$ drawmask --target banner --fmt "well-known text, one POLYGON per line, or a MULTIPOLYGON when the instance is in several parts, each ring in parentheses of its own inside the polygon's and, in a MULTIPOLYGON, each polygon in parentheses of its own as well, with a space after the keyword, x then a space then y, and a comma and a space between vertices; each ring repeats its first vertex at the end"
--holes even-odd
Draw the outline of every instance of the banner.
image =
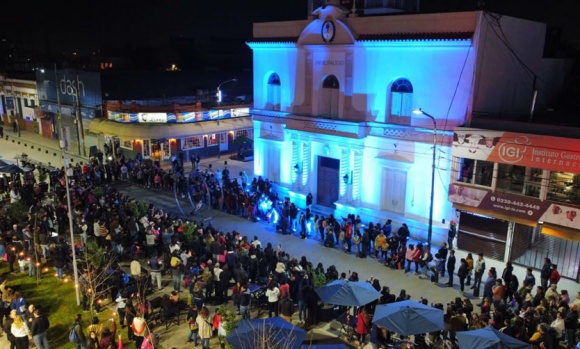
POLYGON ((580 173, 580 139, 575 139, 527 134, 457 127, 454 132, 452 155, 456 157, 473 159, 556 171, 580 173))
POLYGON ((563 205, 559 203, 553 203, 526 196, 518 195, 502 192, 493 192, 483 189, 469 187, 458 183, 453 183, 449 189, 449 201, 455 203, 478 208, 484 210, 498 213, 536 222, 545 222, 576 229, 580 229, 580 209, 563 205))

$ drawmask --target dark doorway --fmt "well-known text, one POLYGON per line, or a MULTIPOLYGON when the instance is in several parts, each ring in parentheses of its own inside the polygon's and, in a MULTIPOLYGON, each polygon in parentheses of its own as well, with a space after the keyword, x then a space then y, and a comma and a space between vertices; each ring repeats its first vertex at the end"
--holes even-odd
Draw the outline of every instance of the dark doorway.
POLYGON ((339 199, 339 174, 340 160, 321 156, 318 157, 317 184, 317 204, 320 205, 334 208, 334 203, 339 199))

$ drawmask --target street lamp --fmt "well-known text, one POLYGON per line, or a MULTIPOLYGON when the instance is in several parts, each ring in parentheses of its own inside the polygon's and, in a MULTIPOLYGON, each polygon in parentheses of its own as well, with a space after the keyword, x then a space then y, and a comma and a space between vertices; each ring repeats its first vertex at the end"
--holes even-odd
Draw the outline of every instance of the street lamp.
MULTIPOLYGON (((65 151, 65 142, 62 136, 59 142, 63 158, 65 162, 65 178, 68 213, 71 244, 73 261, 73 269, 75 285, 75 289, 77 305, 80 305, 80 295, 77 264, 76 257, 75 244, 73 230, 73 220, 70 194, 68 172, 68 165, 69 167, 68 157, 65 151)), ((61 128, 61 135, 63 131, 61 128)))
POLYGON ((230 82, 237 82, 238 79, 236 78, 232 78, 234 79, 227 80, 220 83, 217 88, 217 92, 216 94, 217 98, 217 102, 220 103, 222 102, 222 92, 220 88, 223 84, 230 82))
POLYGON ((433 222, 434 197, 434 189, 435 177, 436 155, 436 146, 437 142, 436 140, 437 128, 436 121, 435 117, 425 112, 420 108, 412 112, 415 114, 420 114, 424 115, 428 117, 432 120, 433 124, 433 142, 432 165, 431 190, 430 201, 429 217, 428 230, 428 245, 431 249, 433 222))

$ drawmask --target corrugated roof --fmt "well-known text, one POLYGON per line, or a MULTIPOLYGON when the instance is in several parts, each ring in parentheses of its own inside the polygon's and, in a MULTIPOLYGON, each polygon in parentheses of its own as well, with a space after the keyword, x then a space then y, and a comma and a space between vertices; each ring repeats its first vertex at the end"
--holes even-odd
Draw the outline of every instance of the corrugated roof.
POLYGON ((446 32, 444 33, 400 33, 378 34, 362 34, 358 36, 357 41, 421 41, 425 40, 442 41, 464 40, 471 39, 474 33, 472 32, 446 32))

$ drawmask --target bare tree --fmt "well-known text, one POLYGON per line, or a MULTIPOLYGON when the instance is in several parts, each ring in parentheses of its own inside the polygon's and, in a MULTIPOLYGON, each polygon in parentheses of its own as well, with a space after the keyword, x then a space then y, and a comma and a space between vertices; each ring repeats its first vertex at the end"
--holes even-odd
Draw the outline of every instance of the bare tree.
POLYGON ((79 257, 79 262, 83 271, 79 279, 80 286, 84 296, 88 298, 91 315, 94 315, 93 310, 95 305, 99 302, 99 307, 102 301, 110 291, 111 270, 115 263, 116 259, 115 255, 106 251, 98 245, 95 241, 91 239, 86 243, 84 253, 79 257))

